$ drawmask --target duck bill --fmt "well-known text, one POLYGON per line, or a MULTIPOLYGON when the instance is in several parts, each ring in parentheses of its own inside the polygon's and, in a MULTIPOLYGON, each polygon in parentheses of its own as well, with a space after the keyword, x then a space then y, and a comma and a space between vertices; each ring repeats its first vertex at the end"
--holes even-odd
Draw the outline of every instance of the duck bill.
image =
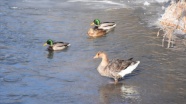
POLYGON ((93 22, 89 25, 93 26, 94 24, 94 22, 93 22))
POLYGON ((99 57, 96 55, 92 58, 95 59, 99 57))
POLYGON ((48 43, 44 43, 43 46, 46 46, 47 44, 48 43))

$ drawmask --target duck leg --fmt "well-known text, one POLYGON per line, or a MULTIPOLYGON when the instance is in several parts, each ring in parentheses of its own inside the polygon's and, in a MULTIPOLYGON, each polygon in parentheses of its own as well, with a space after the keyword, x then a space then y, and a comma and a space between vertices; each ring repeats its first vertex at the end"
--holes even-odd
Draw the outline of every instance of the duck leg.
POLYGON ((115 84, 119 83, 118 82, 118 79, 113 79, 115 80, 115 84))

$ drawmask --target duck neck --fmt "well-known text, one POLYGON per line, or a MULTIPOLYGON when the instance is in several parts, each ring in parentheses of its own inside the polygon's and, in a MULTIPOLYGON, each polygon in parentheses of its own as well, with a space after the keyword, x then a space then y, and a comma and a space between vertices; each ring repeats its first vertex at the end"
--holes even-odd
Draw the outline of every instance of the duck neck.
POLYGON ((109 62, 109 60, 107 56, 105 55, 103 55, 102 60, 100 65, 103 66, 107 66, 109 62))
POLYGON ((52 43, 51 41, 50 46, 53 46, 53 42, 52 43))
POLYGON ((103 57, 102 55, 102 60, 98 68, 97 69, 99 73, 103 76, 107 76, 105 68, 108 64, 109 62, 108 58, 105 54, 103 57))

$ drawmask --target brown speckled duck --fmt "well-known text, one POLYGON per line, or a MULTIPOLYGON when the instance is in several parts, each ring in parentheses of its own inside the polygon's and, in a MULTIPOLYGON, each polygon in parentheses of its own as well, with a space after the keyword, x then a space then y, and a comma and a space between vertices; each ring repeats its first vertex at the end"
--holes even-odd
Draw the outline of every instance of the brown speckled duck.
POLYGON ((119 78, 123 78, 126 75, 132 73, 133 70, 139 65, 140 61, 135 61, 131 60, 134 58, 131 58, 127 60, 123 60, 117 59, 109 60, 107 54, 105 52, 101 52, 101 51, 97 53, 94 57, 95 58, 102 58, 102 60, 100 64, 97 69, 99 73, 103 76, 109 77, 114 79, 115 81, 115 83, 117 83, 119 78))
POLYGON ((91 37, 98 37, 106 35, 106 31, 101 29, 96 29, 90 28, 87 34, 91 37))

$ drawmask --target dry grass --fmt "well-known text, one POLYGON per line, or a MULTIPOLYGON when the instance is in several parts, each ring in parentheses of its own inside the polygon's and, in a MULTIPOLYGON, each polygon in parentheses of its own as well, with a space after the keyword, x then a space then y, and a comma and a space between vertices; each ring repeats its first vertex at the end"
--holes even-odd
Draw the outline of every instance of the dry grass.
POLYGON ((165 27, 167 28, 160 29, 157 34, 157 36, 159 36, 159 32, 162 30, 164 32, 162 42, 162 47, 164 47, 165 38, 166 39, 168 39, 168 43, 167 48, 173 47, 175 39, 173 34, 175 29, 170 27, 165 27), (171 45, 171 46, 170 47, 170 45, 171 45))
POLYGON ((165 12, 162 17, 158 22, 158 23, 161 28, 158 32, 157 35, 158 36, 160 35, 160 31, 162 30, 164 34, 163 33, 162 46, 164 46, 164 42, 167 38, 168 39, 168 43, 167 48, 173 47, 173 46, 175 39, 175 30, 179 30, 180 31, 184 34, 186 34, 186 1, 182 1, 182 2, 179 1, 178 3, 174 3, 169 6, 165 11, 165 12))

